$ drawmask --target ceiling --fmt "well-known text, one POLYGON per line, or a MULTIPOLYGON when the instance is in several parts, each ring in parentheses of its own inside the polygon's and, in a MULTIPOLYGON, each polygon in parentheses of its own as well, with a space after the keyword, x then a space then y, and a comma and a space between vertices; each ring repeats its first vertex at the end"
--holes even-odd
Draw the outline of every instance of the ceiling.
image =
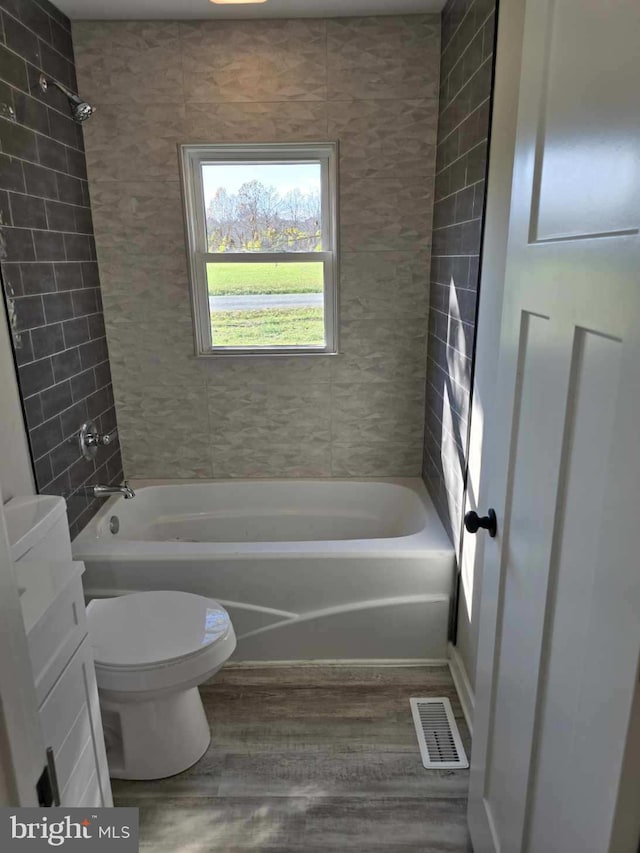
POLYGON ((264 3, 243 5, 215 5, 207 0, 107 0, 56 0, 56 5, 73 20, 94 20, 211 19, 321 17, 334 17, 401 14, 441 12, 446 0, 268 0, 264 3))

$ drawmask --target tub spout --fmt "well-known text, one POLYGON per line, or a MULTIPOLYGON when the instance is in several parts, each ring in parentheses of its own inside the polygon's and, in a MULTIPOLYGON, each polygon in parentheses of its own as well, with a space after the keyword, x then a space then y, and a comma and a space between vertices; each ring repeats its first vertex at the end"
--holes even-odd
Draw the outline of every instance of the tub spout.
POLYGON ((116 486, 101 485, 99 484, 88 488, 92 496, 100 498, 120 494, 126 499, 131 499, 135 497, 135 493, 126 480, 122 485, 116 486))

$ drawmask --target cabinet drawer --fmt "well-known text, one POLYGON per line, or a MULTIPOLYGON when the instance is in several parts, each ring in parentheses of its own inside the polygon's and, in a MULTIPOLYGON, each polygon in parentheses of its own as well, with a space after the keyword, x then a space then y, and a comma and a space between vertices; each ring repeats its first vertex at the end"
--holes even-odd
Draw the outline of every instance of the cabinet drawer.
POLYGON ((61 673, 64 667, 87 634, 87 628, 83 589, 80 577, 75 577, 59 595, 40 620, 30 631, 28 637, 28 645, 35 683, 38 704, 41 704, 61 673))

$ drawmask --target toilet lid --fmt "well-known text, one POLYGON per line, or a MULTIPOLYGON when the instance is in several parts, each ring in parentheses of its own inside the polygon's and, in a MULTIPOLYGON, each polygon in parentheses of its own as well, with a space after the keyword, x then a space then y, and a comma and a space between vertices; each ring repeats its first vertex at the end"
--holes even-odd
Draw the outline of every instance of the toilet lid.
POLYGON ((196 653, 224 638, 229 631, 231 624, 228 613, 214 600, 188 593, 172 591, 151 591, 130 594, 108 599, 95 599, 89 604, 87 615, 95 662, 107 666, 135 667, 169 662, 196 653))

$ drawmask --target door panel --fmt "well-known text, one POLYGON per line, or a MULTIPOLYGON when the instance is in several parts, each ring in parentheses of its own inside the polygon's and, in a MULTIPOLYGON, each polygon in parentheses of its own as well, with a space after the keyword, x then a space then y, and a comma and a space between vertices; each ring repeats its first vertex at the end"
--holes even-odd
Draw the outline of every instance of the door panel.
POLYGON ((530 739, 534 721, 536 679, 530 677, 537 667, 543 627, 547 580, 545 568, 549 561, 554 506, 548 498, 557 478, 563 422, 561 404, 567 393, 567 369, 563 364, 553 372, 549 372, 549 352, 555 353, 558 334, 549 318, 523 311, 513 410, 510 476, 507 484, 509 509, 503 516, 501 537, 504 561, 510 566, 504 582, 497 634, 509 639, 497 649, 493 720, 488 749, 485 797, 497 825, 503 825, 511 815, 524 812, 530 739), (521 769, 515 780, 513 772, 514 765, 521 769), (548 415, 539 423, 541 410, 548 415))
POLYGON ((539 165, 533 190, 539 194, 538 216, 533 229, 534 240, 547 240, 570 235, 583 237, 638 228, 640 193, 640 153, 632 138, 640 133, 640 88, 621 85, 621 77, 637 75, 638 35, 640 28, 640 3, 634 10, 626 0, 608 0, 604 4, 580 0, 556 0, 548 5, 545 78, 539 119, 539 165))
POLYGON ((640 455, 637 450, 640 397, 640 93, 635 81, 640 73, 640 4, 635 0, 527 0, 516 147, 495 410, 487 413, 489 495, 498 513, 499 535, 485 544, 469 816, 476 851, 599 853, 636 851, 638 839, 627 826, 625 840, 611 845, 640 654, 640 563, 636 547, 640 493, 640 455))
POLYGON ((581 831, 581 845, 591 844, 593 849, 606 850, 608 826, 606 814, 615 802, 615 785, 603 792, 604 801, 598 796, 589 816, 571 814, 567 807, 567 793, 574 785, 579 755, 571 755, 576 749, 592 752, 595 745, 582 741, 578 723, 588 715, 590 709, 580 689, 585 677, 582 667, 591 665, 584 657, 593 623, 593 609, 597 607, 597 581, 608 569, 606 561, 601 562, 598 553, 602 525, 592 521, 602 518, 604 494, 597 486, 606 482, 612 441, 621 367, 621 342, 578 329, 572 375, 575 392, 570 400, 559 485, 558 512, 549 573, 549 591, 539 690, 539 719, 533 747, 528 821, 532 826, 531 849, 544 849, 558 839, 546 837, 550 827, 566 829, 571 838, 576 831, 581 831), (567 758, 559 765, 558 756, 564 753, 567 758))

